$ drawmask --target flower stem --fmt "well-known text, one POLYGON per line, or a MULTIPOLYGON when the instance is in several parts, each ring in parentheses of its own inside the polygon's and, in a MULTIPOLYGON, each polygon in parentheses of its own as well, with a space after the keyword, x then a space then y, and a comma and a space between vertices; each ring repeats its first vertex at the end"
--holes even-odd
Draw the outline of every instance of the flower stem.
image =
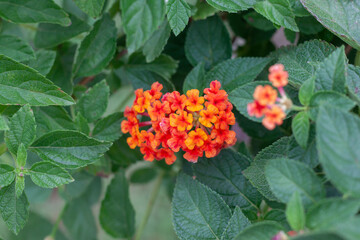
POLYGON ((291 108, 291 110, 298 111, 303 111, 307 110, 307 107, 303 106, 299 106, 293 105, 291 108))
POLYGON ((144 230, 151 213, 156 199, 160 189, 163 178, 165 174, 165 171, 161 170, 161 171, 157 178, 148 203, 145 214, 136 232, 134 240, 140 240, 141 238, 141 236, 144 230))
POLYGON ((356 54, 354 65, 356 66, 360 66, 360 50, 358 50, 356 54))
POLYGON ((50 236, 53 239, 55 239, 56 234, 59 226, 62 220, 62 218, 68 206, 68 204, 66 203, 63 208, 59 214, 57 219, 56 220, 56 221, 52 229, 50 236))

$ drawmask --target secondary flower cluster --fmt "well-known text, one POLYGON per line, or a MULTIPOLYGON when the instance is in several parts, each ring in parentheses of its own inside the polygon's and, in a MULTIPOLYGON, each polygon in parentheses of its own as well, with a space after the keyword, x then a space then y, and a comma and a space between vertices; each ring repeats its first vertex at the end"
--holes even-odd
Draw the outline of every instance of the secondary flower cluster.
POLYGON ((131 136, 126 140, 131 149, 139 147, 142 154, 144 154, 144 159, 149 161, 165 159, 166 163, 170 165, 175 162, 176 158, 174 152, 178 152, 181 148, 185 153, 184 158, 191 162, 197 162, 198 157, 202 157, 204 153, 207 158, 215 157, 220 151, 223 148, 234 145, 236 141, 236 135, 234 131, 230 130, 230 125, 235 125, 235 118, 232 112, 233 106, 228 100, 228 96, 225 90, 221 90, 221 85, 219 81, 212 81, 209 88, 203 89, 204 96, 200 96, 200 91, 196 89, 188 90, 185 96, 176 91, 162 95, 161 91, 163 87, 160 83, 156 82, 153 84, 150 90, 146 91, 139 89, 135 90, 136 97, 132 107, 127 107, 124 114, 127 119, 122 122, 121 127, 123 133, 130 133, 131 136), (145 121, 139 121, 145 119, 145 121))
POLYGON ((291 100, 287 98, 283 87, 285 87, 288 83, 288 72, 284 70, 284 66, 281 64, 275 64, 269 68, 269 73, 268 77, 272 85, 277 88, 277 92, 271 85, 260 86, 262 85, 257 86, 255 90, 253 95, 254 101, 248 104, 247 109, 250 116, 254 116, 258 118, 263 117, 262 123, 267 129, 272 130, 277 126, 275 125, 281 125, 286 116, 285 111, 291 108, 292 104, 291 100), (282 97, 280 99, 278 96, 278 91, 282 97))

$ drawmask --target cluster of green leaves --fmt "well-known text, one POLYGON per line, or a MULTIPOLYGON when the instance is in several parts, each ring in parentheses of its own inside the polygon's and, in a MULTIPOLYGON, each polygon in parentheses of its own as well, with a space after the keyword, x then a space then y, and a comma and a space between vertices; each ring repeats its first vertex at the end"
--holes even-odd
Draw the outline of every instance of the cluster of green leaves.
POLYGON ((360 10, 360 0, 91 0, 0 0, 0 214, 11 233, 4 235, 11 239, 43 239, 47 236, 65 240, 96 240, 101 230, 113 238, 146 239, 142 234, 150 209, 140 224, 135 223, 137 207, 130 200, 130 185, 147 183, 158 177, 149 206, 155 201, 158 188, 166 184, 172 204, 173 228, 180 239, 231 239, 268 240, 280 232, 293 230, 302 233, 291 239, 330 239, 359 240, 360 176, 359 158, 360 154, 360 30, 358 26, 360 10), (250 139, 247 144, 239 143, 211 159, 201 158, 198 163, 189 165, 179 154, 175 166, 165 166, 163 162, 132 166, 143 158, 140 151, 130 149, 120 130, 124 107, 132 104, 135 88, 149 89, 156 80, 164 85, 163 93, 175 90, 184 93, 190 89, 204 90, 215 79, 220 81, 234 107, 237 122, 244 133, 237 130, 239 140, 250 139), (248 115, 246 105, 253 100, 255 86, 267 84, 267 68, 275 63, 282 63, 289 74, 289 85, 284 89, 296 106, 288 115, 283 125, 270 132, 261 125, 261 120, 248 115), (53 188, 58 188, 57 194, 66 202, 54 225, 28 208, 31 203, 43 203, 48 200, 53 188), (275 32, 283 34, 291 46, 275 49, 271 39, 275 32), (65 228, 58 229, 61 220, 65 228))

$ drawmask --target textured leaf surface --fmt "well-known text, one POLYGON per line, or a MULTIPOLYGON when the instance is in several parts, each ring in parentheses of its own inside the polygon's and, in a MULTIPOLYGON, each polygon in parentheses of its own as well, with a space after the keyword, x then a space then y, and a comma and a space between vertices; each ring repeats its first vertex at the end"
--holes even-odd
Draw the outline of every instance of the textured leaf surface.
POLYGON ((17 37, 8 35, 1 35, 0 38, 0 54, 1 54, 5 55, 17 61, 25 61, 30 60, 35 58, 35 55, 33 50, 32 47, 23 40, 17 37))
POLYGON ((294 192, 286 206, 286 217, 289 223, 293 230, 298 231, 302 230, 305 226, 306 216, 305 218, 305 213, 300 194, 298 192, 294 192))
POLYGON ((73 99, 68 95, 62 91, 50 81, 36 71, 24 65, 4 56, 0 56, 0 104, 28 104, 36 106, 59 105, 70 105, 74 103, 73 99))
POLYGON ((191 15, 191 9, 188 3, 184 0, 169 0, 168 2, 167 0, 166 8, 167 18, 169 22, 171 28, 173 32, 176 36, 180 34, 183 31, 187 24, 191 15))
POLYGON ((208 3, 215 8, 216 8, 223 11, 233 12, 242 11, 247 9, 251 7, 256 3, 256 0, 207 0, 208 3))
POLYGON ((165 2, 157 0, 122 0, 120 4, 122 11, 122 18, 124 30, 126 34, 126 43, 129 53, 132 53, 139 49, 149 38, 156 29, 160 26, 164 19, 165 11, 165 2))
POLYGON ((269 221, 263 221, 265 222, 260 222, 252 225, 243 230, 240 234, 235 237, 234 240, 244 240, 242 239, 251 240, 266 240, 270 239, 283 229, 278 223, 269 221))
POLYGON ((29 105, 25 105, 25 106, 21 108, 18 112, 11 117, 9 123, 9 130, 6 132, 5 139, 9 151, 16 155, 16 154, 21 143, 27 148, 29 147, 34 140, 36 135, 36 128, 35 119, 32 111, 29 105))
POLYGON ((350 93, 357 99, 357 103, 360 104, 360 67, 357 67, 353 65, 349 64, 347 81, 347 85, 350 93))
POLYGON ((104 200, 102 201, 100 213, 100 222, 103 228, 107 233, 116 238, 130 238, 133 236, 135 229, 135 212, 129 198, 129 188, 128 183, 125 177, 125 171, 121 171, 117 173, 108 187, 104 200))
POLYGON ((111 143, 99 141, 95 139, 87 137, 87 136, 79 132, 71 131, 62 131, 58 130, 44 135, 34 142, 30 149, 35 152, 43 159, 49 161, 53 161, 63 167, 68 168, 76 168, 84 166, 94 162, 100 158, 108 149, 111 145, 111 143))
POLYGON ((269 184, 271 189, 277 198, 282 202, 287 203, 290 199, 294 192, 298 191, 305 206, 314 203, 320 199, 324 196, 324 189, 320 180, 312 170, 304 164, 290 159, 283 158, 281 159, 276 159, 270 160, 267 164, 265 168, 265 172, 266 178, 269 184))
POLYGON ((183 92, 185 93, 189 90, 193 89, 197 89, 201 92, 203 91, 202 87, 203 81, 204 83, 205 73, 204 62, 200 62, 197 66, 192 69, 185 79, 183 86, 183 92))
POLYGON ((51 0, 0 0, 0 16, 15 23, 38 23, 42 22, 58 24, 66 26, 71 24, 71 22, 67 14, 57 5, 51 0))
POLYGON ((253 209, 253 210, 258 209, 263 197, 260 194, 242 174, 242 171, 246 169, 250 164, 250 160, 245 156, 228 149, 223 149, 218 156, 210 159, 202 158, 197 164, 193 166, 194 172, 198 180, 208 186, 219 194, 230 207, 238 206, 242 209, 248 210, 253 209))
POLYGON ((36 59, 31 60, 23 62, 30 67, 36 70, 41 74, 45 76, 48 74, 52 67, 54 63, 56 57, 56 53, 55 51, 51 51, 42 49, 35 52, 36 59))
POLYGON ((108 14, 106 14, 95 23, 93 28, 90 33, 86 36, 77 50, 76 55, 75 62, 73 68, 73 74, 79 77, 84 76, 88 76, 97 74, 101 72, 105 68, 112 58, 115 52, 116 48, 117 29, 114 22, 108 14))
POLYGON ((218 63, 230 58, 232 53, 231 43, 229 34, 225 26, 221 20, 218 16, 214 16, 204 20, 194 21, 191 25, 187 33, 185 45, 185 50, 186 56, 190 63, 195 66, 200 62, 205 62, 205 69, 209 69, 214 66, 218 63))
POLYGON ((19 232, 24 226, 27 221, 29 213, 28 211, 29 205, 26 195, 24 193, 18 198, 16 197, 15 188, 15 182, 8 186, 1 189, 0 192, 0 209, 1 215, 3 219, 8 227, 13 233, 18 234, 19 232))
POLYGON ((168 22, 164 21, 160 26, 151 36, 146 42, 144 45, 143 49, 143 53, 146 57, 146 61, 148 62, 152 62, 155 58, 159 57, 164 48, 167 43, 171 33, 171 30, 168 22))
POLYGON ((317 133, 317 138, 319 153, 319 158, 325 171, 326 175, 335 186, 342 192, 347 195, 360 196, 360 186, 359 184, 360 174, 359 158, 360 154, 360 138, 357 136, 360 131, 360 119, 356 116, 334 108, 326 107, 321 107, 316 123, 317 133))
POLYGON ((123 114, 121 113, 115 113, 113 114, 108 116, 104 118, 97 122, 94 128, 92 136, 95 138, 106 141, 111 141, 111 142, 116 140, 122 135, 120 127, 121 123, 123 119, 123 114))
POLYGON ((307 112, 299 112, 293 119, 292 124, 292 128, 293 134, 296 140, 301 147, 306 148, 307 142, 308 142, 310 127, 310 120, 307 112))
POLYGON ((224 232, 221 239, 225 240, 230 239, 232 239, 237 236, 240 232, 246 228, 251 225, 251 223, 246 216, 242 213, 241 209, 237 206, 235 209, 233 214, 230 220, 229 221, 225 231, 224 232))
POLYGON ((177 234, 180 239, 220 239, 222 234, 226 228, 227 224, 231 217, 231 212, 229 208, 219 195, 200 183, 181 172, 178 176, 173 197, 172 209, 173 223, 177 234))
POLYGON ((70 174, 60 167, 52 163, 48 162, 37 162, 31 167, 30 172, 30 176, 33 182, 39 186, 45 188, 54 188, 69 183, 73 181, 73 179, 70 174))
POLYGON ((355 48, 360 50, 360 30, 358 26, 358 19, 357 19, 360 14, 360 6, 359 1, 355 0, 300 0, 301 2, 310 13, 316 17, 318 21, 335 34, 343 40, 355 48))
POLYGON ((12 166, 4 164, 0 164, 0 187, 2 188, 9 185, 14 181, 15 177, 15 170, 12 166))
POLYGON ((93 17, 98 17, 100 14, 104 4, 105 0, 74 0, 75 3, 79 8, 90 16, 93 17))

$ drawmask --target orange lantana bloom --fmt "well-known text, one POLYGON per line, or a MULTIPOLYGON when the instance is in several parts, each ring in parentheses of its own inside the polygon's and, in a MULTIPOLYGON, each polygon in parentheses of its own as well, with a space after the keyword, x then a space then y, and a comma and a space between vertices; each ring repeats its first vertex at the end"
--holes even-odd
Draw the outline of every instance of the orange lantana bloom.
POLYGON ((277 88, 286 86, 288 83, 288 72, 284 70, 284 66, 281 64, 276 64, 269 68, 269 72, 270 72, 268 77, 270 81, 273 85, 274 87, 278 87, 277 88))
POLYGON ((188 110, 192 112, 201 111, 199 110, 203 109, 204 97, 199 97, 199 90, 195 89, 191 89, 193 90, 188 90, 186 95, 187 95, 188 98, 185 103, 187 107, 187 111, 188 110))

